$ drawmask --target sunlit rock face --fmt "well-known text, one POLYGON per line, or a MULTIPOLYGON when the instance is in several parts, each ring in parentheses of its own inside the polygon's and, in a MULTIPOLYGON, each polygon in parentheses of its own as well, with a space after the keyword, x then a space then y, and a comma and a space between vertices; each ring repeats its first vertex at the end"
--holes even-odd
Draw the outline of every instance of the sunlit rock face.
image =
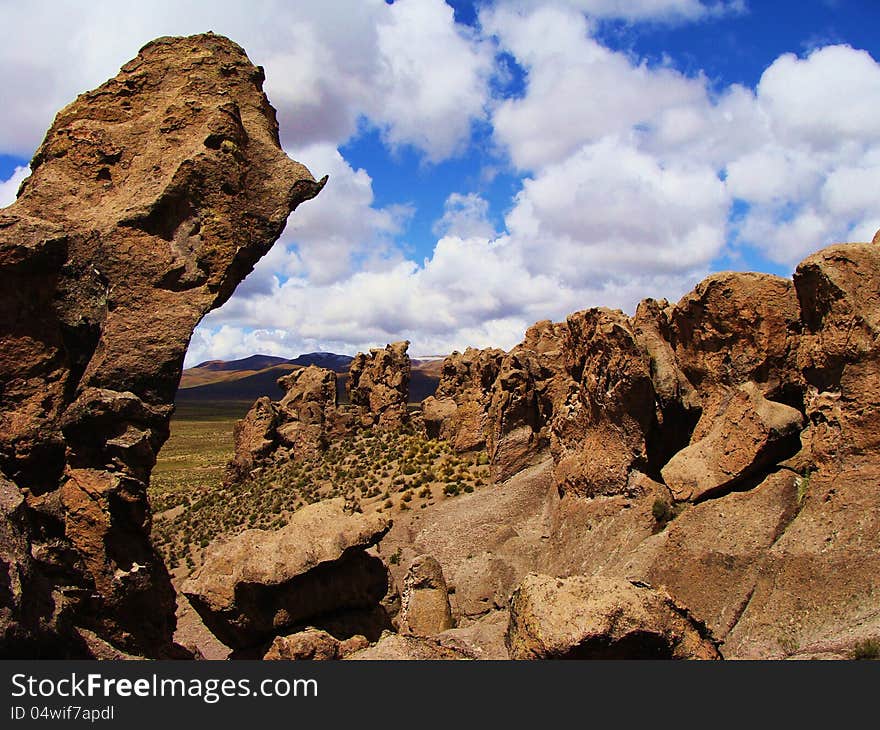
POLYGON ((160 38, 147 45, 115 77, 60 111, 31 163, 32 174, 23 184, 16 203, 0 212, 0 458, 6 531, 0 544, 9 589, 0 592, 0 646, 6 656, 108 656, 120 651, 150 657, 173 655, 174 593, 165 568, 149 542, 150 514, 145 491, 158 450, 167 437, 172 404, 191 332, 205 313, 225 302, 281 233, 290 212, 322 189, 305 167, 287 157, 280 147, 275 113, 262 90, 263 70, 253 65, 239 46, 224 37, 208 34, 184 38, 160 38))

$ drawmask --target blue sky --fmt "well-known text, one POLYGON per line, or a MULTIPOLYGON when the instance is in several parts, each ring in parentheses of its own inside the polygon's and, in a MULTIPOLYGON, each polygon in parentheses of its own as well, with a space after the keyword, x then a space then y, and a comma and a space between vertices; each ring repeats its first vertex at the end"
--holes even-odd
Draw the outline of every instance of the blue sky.
POLYGON ((678 298, 709 272, 724 269, 751 269, 786 275, 808 253, 834 241, 868 239, 880 225, 876 194, 880 186, 880 50, 876 36, 880 12, 877 1, 601 0, 512 0, 504 2, 341 0, 326 2, 237 1, 124 3, 112 2, 0 2, 9 36, 1 51, 0 99, 7 111, 0 127, 0 204, 8 204, 55 110, 111 75, 151 37, 213 30, 231 36, 267 71, 267 94, 278 109, 284 147, 318 176, 331 173, 326 191, 294 213, 281 240, 223 308, 207 316, 193 337, 187 364, 260 352, 292 356, 315 349, 349 352, 408 337, 415 355, 440 354, 469 345, 511 347, 530 323, 598 304, 631 310, 642 296, 678 298))

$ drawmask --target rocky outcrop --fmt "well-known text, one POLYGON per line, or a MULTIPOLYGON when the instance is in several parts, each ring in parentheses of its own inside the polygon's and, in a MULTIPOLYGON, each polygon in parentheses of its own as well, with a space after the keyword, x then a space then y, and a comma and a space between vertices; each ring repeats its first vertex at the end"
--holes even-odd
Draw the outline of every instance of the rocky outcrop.
POLYGON ((707 629, 666 593, 652 589, 646 585, 619 579, 579 576, 563 579, 530 573, 511 597, 509 624, 506 637, 510 657, 514 659, 720 659, 718 650, 707 629))
POLYGON ((278 386, 286 392, 282 399, 276 402, 265 396, 257 399, 246 415, 234 426, 234 454, 227 467, 227 479, 234 482, 244 480, 253 470, 277 461, 295 460, 317 456, 328 447, 333 438, 344 435, 350 431, 351 417, 337 408, 336 372, 315 366, 309 366, 294 371, 278 379, 278 386))
POLYGON ((346 386, 350 402, 357 410, 357 419, 361 426, 394 429, 408 423, 409 382, 411 371, 410 359, 407 353, 409 341, 391 343, 383 349, 371 349, 369 354, 358 353, 350 365, 349 376, 346 386))
POLYGON ((486 447, 489 402, 491 389, 500 371, 500 365, 505 353, 498 349, 480 350, 468 347, 464 353, 455 352, 444 360, 440 377, 435 395, 425 399, 422 404, 423 419, 428 436, 448 440, 459 453, 486 447))
POLYGON ((281 233, 291 209, 320 192, 322 183, 281 151, 275 114, 262 90, 263 74, 235 43, 209 34, 187 38, 162 38, 150 43, 112 79, 60 111, 31 163, 32 174, 22 185, 16 203, 0 212, 0 470, 24 499, 10 498, 14 538, 4 539, 4 565, 19 565, 20 584, 2 594, 4 630, 16 635, 2 650, 9 655, 91 656, 91 636, 126 653, 155 657, 172 655, 175 597, 165 567, 151 545, 146 487, 156 454, 167 437, 171 407, 191 332, 205 313, 223 303, 281 233))
POLYGON ((227 468, 227 476, 234 480, 241 480, 277 450, 278 444, 277 428, 280 420, 280 415, 276 406, 269 398, 264 396, 256 400, 244 418, 236 423, 233 430, 234 454, 227 468))
MULTIPOLYGON (((543 454, 543 434, 549 434, 558 501, 520 505, 543 523, 540 541, 521 541, 524 516, 504 516, 513 528, 503 548, 492 512, 501 497, 485 494, 478 497, 488 514, 458 515, 451 506, 429 522, 422 520, 410 539, 415 550, 436 554, 456 589, 451 601, 458 616, 480 616, 478 605, 503 612, 501 598, 511 581, 528 570, 560 576, 581 574, 630 579, 660 586, 709 625, 726 657, 847 656, 855 639, 880 633, 875 600, 880 596, 877 485, 880 474, 880 353, 880 245, 836 244, 808 258, 797 268, 793 283, 768 274, 714 274, 676 304, 643 300, 633 317, 603 309, 586 310, 543 332, 554 360, 539 378, 527 362, 538 355, 534 336, 498 359, 494 380, 481 393, 459 376, 460 398, 479 405, 481 431, 490 445, 499 433, 516 456, 495 471, 508 476, 543 454), (491 409, 493 399, 508 409, 491 409), (452 551, 449 535, 460 541, 452 551)), ((448 388, 443 397, 452 405, 437 424, 455 434, 457 392, 448 388)), ((535 486, 535 476, 525 469, 505 483, 504 494, 535 486)), ((450 372, 459 372, 455 358, 449 359, 450 372)), ((489 448, 493 461, 503 452, 489 448)))
POLYGON ((278 405, 282 418, 282 423, 277 429, 279 443, 298 457, 314 456, 326 449, 339 427, 341 419, 337 411, 337 375, 334 371, 314 366, 309 366, 279 379, 278 384, 286 393, 278 405))
POLYGON ((289 635, 276 637, 263 657, 264 660, 306 660, 321 661, 341 659, 352 653, 365 649, 370 645, 366 637, 358 635, 341 641, 325 631, 308 627, 305 631, 289 635))
POLYGON ((307 505, 294 513, 286 526, 278 530, 248 530, 232 538, 215 541, 207 550, 204 563, 183 586, 182 590, 210 630, 223 642, 234 649, 247 649, 272 640, 276 635, 293 633, 297 627, 312 626, 346 638, 360 633, 375 638, 390 625, 390 619, 381 605, 391 587, 387 571, 381 560, 365 552, 380 540, 391 525, 385 517, 345 512, 343 497, 307 505))
POLYGON ((732 488, 751 476, 765 472, 768 466, 779 463, 800 450, 799 435, 805 418, 796 408, 765 399, 755 384, 747 382, 731 393, 729 402, 718 412, 707 435, 675 454, 662 470, 663 479, 677 501, 696 501, 732 488))
POLYGON ((409 568, 404 580, 399 619, 401 633, 422 636, 429 636, 438 634, 454 626, 448 595, 448 589, 440 564, 432 556, 422 555, 414 559, 409 568))
POLYGON ((481 350, 469 348, 463 353, 455 352, 445 360, 435 396, 422 403, 423 418, 428 436, 446 438, 459 453, 487 447, 495 480, 501 481, 537 462, 550 443, 549 427, 554 405, 564 397, 562 391, 568 386, 562 375, 562 341, 564 326, 546 320, 533 325, 527 332, 524 342, 508 353, 492 348, 481 350))
POLYGON ((489 394, 488 409, 487 448, 494 478, 502 481, 538 461, 551 442, 549 425, 553 419, 555 406, 565 399, 570 384, 564 374, 562 358, 564 327, 546 320, 534 325, 527 330, 524 341, 502 359, 497 377, 489 394))

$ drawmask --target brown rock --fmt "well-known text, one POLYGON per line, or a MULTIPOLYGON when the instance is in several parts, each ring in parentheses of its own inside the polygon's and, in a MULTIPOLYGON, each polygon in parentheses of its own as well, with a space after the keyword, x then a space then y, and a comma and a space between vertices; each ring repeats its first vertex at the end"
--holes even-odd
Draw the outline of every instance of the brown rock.
POLYGON ((710 429, 705 437, 677 453, 662 470, 663 479, 677 501, 697 500, 732 489, 735 485, 785 459, 800 449, 799 433, 803 422, 803 415, 792 407, 765 399, 755 384, 747 383, 733 391, 725 408, 714 418, 710 429))
POLYGON ((334 660, 341 657, 340 648, 341 642, 325 631, 312 628, 308 628, 303 631, 289 635, 276 637, 262 659, 267 660, 334 660))
MULTIPOLYGON (((663 532, 643 540, 640 545, 631 548, 624 564, 616 566, 616 571, 631 579, 638 579, 662 586, 704 621, 717 639, 723 641, 739 620, 749 601, 759 576, 764 572, 767 552, 783 534, 799 510, 797 475, 785 468, 773 473, 754 489, 732 493, 691 506, 669 523, 663 532)), ((731 657, 725 645, 724 656, 731 657)))
POLYGON ((237 481, 244 478, 270 455, 274 452, 278 445, 278 426, 281 418, 277 407, 267 396, 257 399, 244 418, 236 423, 233 430, 234 442, 234 455, 227 468, 227 476, 230 480, 237 481))
POLYGON ((409 385, 411 366, 407 352, 409 341, 391 343, 383 349, 372 349, 369 355, 358 353, 350 364, 349 377, 346 386, 351 404, 358 408, 361 425, 392 429, 400 427, 409 421, 407 408, 409 397, 409 385))
POLYGON ((536 324, 527 331, 524 341, 503 358, 489 397, 487 446, 495 480, 502 481, 540 460, 550 444, 549 424, 554 416, 554 405, 565 397, 570 382, 564 371, 561 356, 566 325, 555 324, 547 320, 536 324))
POLYGON ((401 609, 399 619, 402 633, 420 636, 431 636, 454 627, 448 595, 447 585, 440 564, 432 556, 422 555, 413 560, 404 579, 404 587, 401 599, 401 609))
POLYGON ((378 642, 370 647, 353 653, 345 658, 351 660, 390 661, 463 660, 476 658, 465 649, 446 646, 436 637, 418 637, 387 633, 378 642))
POLYGON ((570 315, 565 345, 566 368, 574 385, 569 388, 566 398, 553 411, 557 414, 551 423, 552 451, 556 465, 556 478, 561 489, 583 496, 609 495, 626 492, 631 471, 648 469, 647 435, 656 423, 655 396, 648 357, 638 342, 630 321, 622 312, 603 309, 592 309, 570 315))
POLYGON ((620 579, 579 576, 563 579, 530 574, 514 592, 510 604, 510 619, 506 641, 512 659, 719 659, 720 655, 706 628, 668 595, 641 584, 620 579))
POLYGON ((315 456, 327 448, 337 421, 337 377, 335 372, 314 366, 310 366, 281 377, 277 383, 286 393, 278 405, 283 423, 277 428, 280 443, 290 449, 294 458, 315 456))
POLYGON ((674 306, 669 315, 669 336, 680 367, 689 382, 702 393, 708 393, 717 386, 736 386, 749 381, 769 385, 763 389, 769 394, 783 382, 798 382, 794 360, 800 326, 797 299, 791 281, 767 274, 722 272, 708 277, 674 306))
MULTIPOLYGON (((289 211, 318 192, 323 185, 281 151, 274 111, 262 91, 263 71, 252 65, 240 47, 222 37, 209 34, 187 38, 161 38, 149 44, 113 79, 61 110, 35 155, 17 201, 0 213, 0 469, 27 493, 28 523, 42 525, 29 534, 31 552, 41 554, 39 576, 28 580, 47 583, 43 597, 58 609, 46 626, 72 656, 92 654, 77 634, 77 626, 126 653, 154 656, 171 654, 175 599, 165 567, 150 544, 146 484, 158 450, 168 435, 168 420, 190 334, 205 313, 223 303, 283 230, 289 211), (50 598, 55 589, 64 600, 50 598)), ((60 653, 51 638, 34 636, 30 656, 60 653)))
POLYGON ((273 531, 251 529, 227 540, 215 541, 207 550, 204 563, 181 588, 207 626, 221 641, 236 649, 249 648, 302 624, 325 628, 336 635, 362 633, 358 621, 372 623, 389 586, 387 572, 382 561, 364 552, 379 541, 389 528, 389 520, 378 515, 346 514, 342 497, 306 506, 295 512, 286 527, 273 531))
POLYGON ((502 350, 496 349, 481 350, 469 348, 463 353, 455 352, 444 360, 435 396, 424 399, 422 406, 423 417, 427 433, 431 437, 444 439, 450 442, 456 451, 463 452, 480 449, 486 445, 490 392, 499 372, 501 361, 505 354, 502 350))

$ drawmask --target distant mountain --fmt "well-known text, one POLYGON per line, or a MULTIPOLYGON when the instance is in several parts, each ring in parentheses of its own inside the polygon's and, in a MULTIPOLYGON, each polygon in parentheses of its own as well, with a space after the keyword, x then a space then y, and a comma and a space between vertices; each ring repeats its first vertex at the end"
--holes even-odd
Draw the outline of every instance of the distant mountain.
POLYGON ((287 362, 285 358, 274 356, 257 354, 241 359, 228 361, 218 360, 207 361, 193 367, 193 369, 202 369, 212 371, 240 371, 245 370, 256 371, 260 370, 287 362))
POLYGON ((351 363, 354 358, 350 356, 326 352, 316 352, 301 355, 294 359, 287 361, 290 365, 296 365, 305 367, 312 365, 332 370, 338 373, 347 372, 351 363))
MULTIPOLYGON (((282 395, 276 381, 280 377, 298 368, 314 365, 332 370, 339 374, 337 385, 339 403, 347 403, 346 384, 352 356, 323 352, 302 354, 292 360, 266 355, 255 355, 237 360, 227 361, 214 360, 205 362, 183 371, 176 399, 176 403, 237 402, 252 402, 264 395, 276 401, 282 395)), ((416 403, 435 393, 442 364, 442 358, 412 359, 412 372, 410 384, 410 401, 416 403)))
POLYGON ((176 402, 193 401, 254 401, 258 398, 265 395, 276 401, 283 394, 277 384, 277 379, 298 367, 284 361, 280 364, 257 371, 240 371, 239 376, 215 380, 211 382, 190 384, 187 388, 187 382, 192 383, 192 379, 186 379, 186 372, 177 393, 176 402))

